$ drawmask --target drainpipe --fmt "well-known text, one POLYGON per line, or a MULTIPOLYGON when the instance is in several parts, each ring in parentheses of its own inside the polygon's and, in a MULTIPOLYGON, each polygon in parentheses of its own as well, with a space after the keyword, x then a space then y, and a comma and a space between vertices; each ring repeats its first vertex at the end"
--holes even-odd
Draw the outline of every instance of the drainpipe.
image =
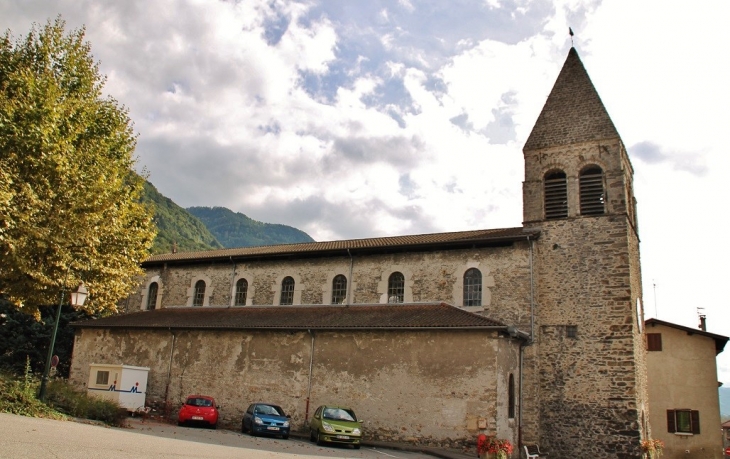
POLYGON ((172 340, 170 357, 168 367, 167 383, 166 384, 164 400, 165 402, 165 406, 168 406, 169 387, 171 380, 171 368, 173 359, 174 351, 176 336, 174 332, 173 333, 169 327, 168 329, 172 336, 172 340))
POLYGON ((352 282, 353 266, 354 261, 349 248, 347 250, 348 255, 350 258, 350 260, 349 277, 347 285, 347 292, 346 305, 350 306, 351 302, 351 286, 352 282))
POLYGON ((310 329, 308 332, 311 336, 310 364, 309 367, 308 390, 307 394, 305 412, 305 416, 304 421, 305 425, 309 418, 309 413, 310 401, 312 385, 312 376, 313 360, 314 350, 315 336, 310 329))

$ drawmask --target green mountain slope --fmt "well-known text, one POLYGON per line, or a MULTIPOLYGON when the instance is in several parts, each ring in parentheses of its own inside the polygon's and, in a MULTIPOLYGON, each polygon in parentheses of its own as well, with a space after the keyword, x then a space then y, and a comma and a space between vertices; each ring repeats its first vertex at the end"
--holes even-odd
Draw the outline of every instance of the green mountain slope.
POLYGON ((257 246, 290 243, 315 242, 310 236, 302 231, 286 225, 265 223, 254 220, 241 213, 236 213, 226 208, 220 207, 192 207, 187 209, 190 213, 200 219, 223 246, 227 248, 257 246))
POLYGON ((168 198, 159 193, 153 185, 146 181, 142 201, 150 203, 154 206, 155 210, 154 220, 158 229, 158 234, 154 241, 151 253, 155 254, 168 253, 172 251, 173 244, 177 244, 177 250, 181 252, 217 249, 224 247, 200 220, 168 198))

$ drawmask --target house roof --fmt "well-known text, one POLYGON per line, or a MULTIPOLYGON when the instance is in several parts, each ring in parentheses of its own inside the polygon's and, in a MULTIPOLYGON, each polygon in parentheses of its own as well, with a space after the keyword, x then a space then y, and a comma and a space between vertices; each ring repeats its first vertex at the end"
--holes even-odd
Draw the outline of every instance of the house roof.
POLYGON ((428 250, 450 248, 454 249, 478 246, 500 245, 530 238, 534 239, 539 236, 539 231, 520 227, 514 228, 492 229, 374 238, 262 246, 191 252, 185 252, 153 255, 141 264, 145 267, 166 263, 186 263, 251 259, 266 259, 313 256, 345 256, 354 254, 388 252, 407 250, 428 250))
POLYGON ((480 315, 465 311, 445 303, 415 303, 413 304, 339 305, 227 307, 171 307, 148 311, 143 311, 72 323, 73 327, 84 328, 154 329, 196 329, 241 330, 266 329, 287 330, 397 329, 487 329, 508 331, 506 325, 480 315))
POLYGON ((596 140, 620 137, 587 72, 575 48, 571 48, 565 62, 524 147, 525 151, 596 140))
POLYGON ((694 334, 707 337, 715 340, 716 355, 722 352, 727 342, 730 338, 722 335, 713 334, 697 328, 688 327, 652 318, 645 321, 646 326, 662 325, 684 331, 689 335, 694 335, 694 334))

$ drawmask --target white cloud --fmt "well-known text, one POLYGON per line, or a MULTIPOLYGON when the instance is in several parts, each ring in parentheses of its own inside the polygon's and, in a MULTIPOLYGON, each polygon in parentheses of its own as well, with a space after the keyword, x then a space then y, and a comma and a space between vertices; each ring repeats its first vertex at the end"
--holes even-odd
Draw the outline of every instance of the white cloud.
MULTIPOLYGON (((92 51, 108 78, 106 90, 129 108, 140 136, 137 154, 159 190, 181 205, 222 205, 260 220, 298 226, 319 240, 521 225, 522 148, 570 48, 569 26, 575 31, 574 43, 632 158, 640 224, 644 293, 647 315, 674 322, 695 327, 698 306, 706 309, 709 331, 730 336, 730 310, 725 303, 723 263, 730 250, 715 234, 726 226, 722 206, 730 162, 724 137, 730 103, 727 17, 730 6, 725 0, 699 0, 694 3, 616 0, 509 0, 474 2, 402 1, 386 9, 374 2, 255 0, 241 2, 142 0, 118 2, 30 0, 0 3, 0 26, 23 36, 33 20, 41 24, 61 13, 71 29, 85 24, 92 51)), ((719 355, 721 380, 730 383, 730 350, 719 355)))

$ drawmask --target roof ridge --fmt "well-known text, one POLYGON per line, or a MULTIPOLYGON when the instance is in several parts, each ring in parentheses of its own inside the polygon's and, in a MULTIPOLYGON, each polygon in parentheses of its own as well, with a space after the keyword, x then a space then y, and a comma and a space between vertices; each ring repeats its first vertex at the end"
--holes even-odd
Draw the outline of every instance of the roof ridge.
POLYGON ((539 233, 539 231, 522 227, 511 227, 509 228, 478 229, 448 232, 428 233, 413 235, 385 236, 381 237, 288 244, 219 249, 205 251, 169 253, 150 256, 144 263, 155 263, 171 261, 190 261, 203 259, 251 256, 281 255, 287 253, 311 253, 321 251, 331 251, 355 249, 369 249, 388 248, 400 245, 413 247, 434 244, 447 244, 462 243, 466 241, 484 241, 517 240, 539 233))

